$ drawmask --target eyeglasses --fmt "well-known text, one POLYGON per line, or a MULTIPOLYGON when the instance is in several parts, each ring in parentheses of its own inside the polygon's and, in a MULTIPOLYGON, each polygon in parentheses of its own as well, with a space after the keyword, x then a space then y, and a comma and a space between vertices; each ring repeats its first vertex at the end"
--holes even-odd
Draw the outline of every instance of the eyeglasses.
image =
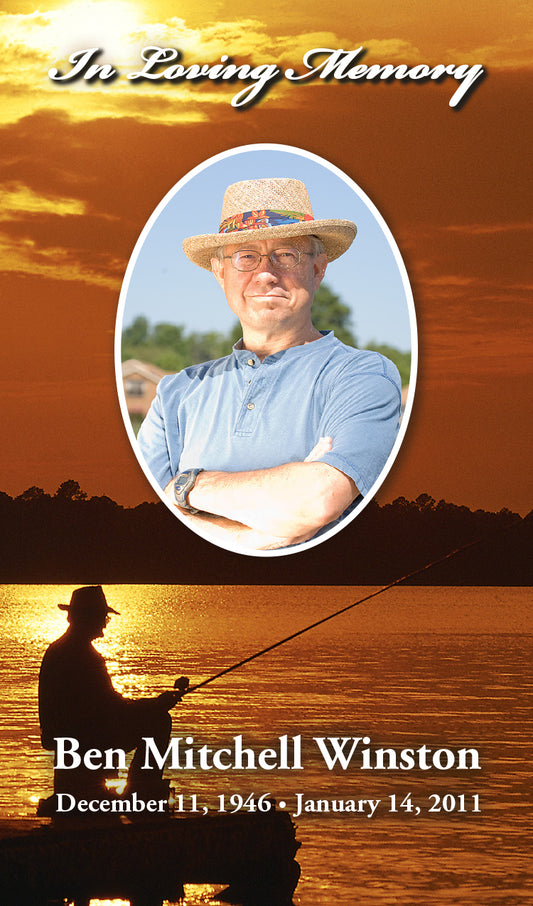
POLYGON ((267 257, 270 261, 272 266, 277 269, 284 270, 293 269, 300 263, 302 255, 308 255, 314 257, 314 252, 301 251, 292 247, 284 247, 274 250, 268 254, 261 254, 255 250, 245 249, 239 250, 230 255, 224 257, 224 259, 230 259, 233 267, 239 271, 244 272, 255 270, 259 266, 261 259, 267 257))

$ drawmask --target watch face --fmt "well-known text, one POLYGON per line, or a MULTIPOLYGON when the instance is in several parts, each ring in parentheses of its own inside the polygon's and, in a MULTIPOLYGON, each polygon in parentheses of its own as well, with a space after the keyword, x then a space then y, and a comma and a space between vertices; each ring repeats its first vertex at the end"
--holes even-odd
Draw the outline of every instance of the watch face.
POLYGON ((177 501, 181 506, 185 503, 182 499, 183 491, 185 486, 185 482, 183 476, 177 478, 174 485, 174 491, 175 497, 177 501))
POLYGON ((181 508, 185 509, 192 510, 187 501, 187 495, 194 485, 198 471, 199 470, 189 470, 176 477, 174 485, 174 494, 176 501, 181 508))

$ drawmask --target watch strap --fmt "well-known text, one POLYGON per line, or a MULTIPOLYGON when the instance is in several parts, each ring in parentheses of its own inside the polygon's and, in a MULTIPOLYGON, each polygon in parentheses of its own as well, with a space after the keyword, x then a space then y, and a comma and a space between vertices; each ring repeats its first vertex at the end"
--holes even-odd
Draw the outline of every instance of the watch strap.
POLYGON ((174 480, 174 497, 176 502, 179 507, 193 514, 200 512, 189 504, 187 499, 196 482, 197 476, 203 470, 199 468, 197 469, 191 469, 178 473, 174 480))

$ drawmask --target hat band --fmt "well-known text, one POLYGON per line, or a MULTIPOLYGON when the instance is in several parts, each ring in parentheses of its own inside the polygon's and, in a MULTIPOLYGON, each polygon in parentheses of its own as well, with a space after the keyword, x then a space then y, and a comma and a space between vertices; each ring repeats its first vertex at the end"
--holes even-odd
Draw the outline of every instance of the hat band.
POLYGON ((284 210, 262 209, 235 214, 221 222, 219 229, 219 233, 228 233, 243 230, 258 229, 292 224, 304 221, 313 221, 313 215, 297 212, 284 210))

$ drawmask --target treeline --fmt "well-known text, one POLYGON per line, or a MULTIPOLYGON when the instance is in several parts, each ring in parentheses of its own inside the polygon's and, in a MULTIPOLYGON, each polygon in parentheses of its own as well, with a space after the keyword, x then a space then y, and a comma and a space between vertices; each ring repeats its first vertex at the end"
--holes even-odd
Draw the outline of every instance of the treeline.
MULTIPOLYGON (((238 321, 227 334, 215 331, 201 332, 187 332, 183 326, 165 322, 152 325, 145 316, 138 316, 122 333, 122 360, 137 359, 157 366, 165 371, 176 372, 190 365, 229 355, 233 344, 243 335, 238 321)), ((358 344, 353 331, 351 310, 326 285, 322 285, 315 295, 312 311, 313 324, 320 330, 333 330, 339 340, 356 348, 358 344)), ((409 383, 411 353, 399 350, 389 345, 373 342, 368 344, 364 348, 378 351, 392 360, 398 368, 404 387, 409 383)))
POLYGON ((306 551, 279 558, 257 558, 230 553, 206 542, 184 526, 162 503, 144 503, 134 508, 124 508, 106 496, 88 497, 75 480, 63 481, 53 496, 34 486, 15 498, 0 492, 0 522, 3 540, 0 562, 0 580, 4 583, 56 583, 81 584, 104 583, 370 585, 387 584, 420 569, 408 582, 415 585, 533 585, 532 549, 533 535, 533 515, 523 519, 506 509, 493 513, 436 501, 424 493, 411 502, 402 497, 381 507, 373 500, 359 516, 334 537, 306 551))

